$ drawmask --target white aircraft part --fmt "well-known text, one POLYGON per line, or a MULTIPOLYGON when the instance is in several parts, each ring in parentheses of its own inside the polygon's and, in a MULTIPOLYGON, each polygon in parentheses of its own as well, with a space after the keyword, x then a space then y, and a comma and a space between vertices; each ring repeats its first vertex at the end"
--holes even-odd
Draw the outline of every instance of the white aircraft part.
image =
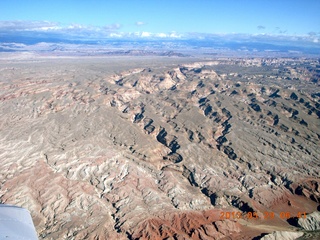
POLYGON ((30 212, 26 209, 19 207, 10 205, 0 204, 0 240, 38 240, 37 234, 31 217, 30 212))

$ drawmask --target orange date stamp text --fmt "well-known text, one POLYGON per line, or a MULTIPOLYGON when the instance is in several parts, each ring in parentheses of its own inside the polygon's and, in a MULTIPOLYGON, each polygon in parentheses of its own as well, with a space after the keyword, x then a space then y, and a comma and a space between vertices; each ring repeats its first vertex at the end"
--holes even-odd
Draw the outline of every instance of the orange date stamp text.
POLYGON ((281 212, 277 214, 273 212, 266 211, 259 214, 256 212, 250 212, 230 211, 221 211, 219 216, 220 220, 230 219, 234 220, 241 219, 250 219, 271 220, 275 218, 277 216, 282 219, 288 219, 293 217, 302 218, 306 218, 306 212, 299 212, 296 214, 292 214, 289 212, 281 212))

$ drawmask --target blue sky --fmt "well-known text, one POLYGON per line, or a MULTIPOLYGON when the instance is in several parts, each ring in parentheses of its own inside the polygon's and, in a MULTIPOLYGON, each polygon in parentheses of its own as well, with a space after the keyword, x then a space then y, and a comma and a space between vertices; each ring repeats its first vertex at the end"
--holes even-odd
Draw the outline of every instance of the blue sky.
POLYGON ((320 0, 147 0, 40 0, 0 0, 0 28, 29 29, 28 24, 36 29, 37 23, 42 29, 46 29, 72 28, 119 33, 137 32, 152 33, 202 33, 225 34, 235 33, 252 34, 270 34, 297 35, 320 34, 320 0))

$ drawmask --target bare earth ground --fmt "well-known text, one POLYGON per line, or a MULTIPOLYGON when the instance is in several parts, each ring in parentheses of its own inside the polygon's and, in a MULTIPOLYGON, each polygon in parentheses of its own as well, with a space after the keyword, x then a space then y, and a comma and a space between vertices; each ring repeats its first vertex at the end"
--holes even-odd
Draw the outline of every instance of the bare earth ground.
POLYGON ((40 239, 258 239, 274 231, 302 231, 286 220, 302 213, 308 214, 318 210, 320 199, 319 159, 320 126, 319 81, 319 61, 310 59, 218 59, 209 61, 189 58, 149 57, 68 58, 41 58, 11 55, 0 59, 0 202, 21 206, 30 210, 40 239), (239 214, 229 216, 226 212, 239 214))

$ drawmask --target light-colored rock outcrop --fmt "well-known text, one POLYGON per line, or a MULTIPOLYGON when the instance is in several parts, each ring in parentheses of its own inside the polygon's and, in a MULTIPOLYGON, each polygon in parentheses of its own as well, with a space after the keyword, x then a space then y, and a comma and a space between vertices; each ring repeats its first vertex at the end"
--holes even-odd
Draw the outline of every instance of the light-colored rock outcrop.
POLYGON ((317 211, 310 214, 307 214, 306 218, 300 218, 298 221, 298 225, 304 229, 309 231, 320 230, 320 212, 317 211))
POLYGON ((297 239, 302 236, 303 236, 303 234, 302 232, 298 232, 282 231, 276 231, 272 233, 265 236, 260 239, 263 240, 293 240, 297 239))

